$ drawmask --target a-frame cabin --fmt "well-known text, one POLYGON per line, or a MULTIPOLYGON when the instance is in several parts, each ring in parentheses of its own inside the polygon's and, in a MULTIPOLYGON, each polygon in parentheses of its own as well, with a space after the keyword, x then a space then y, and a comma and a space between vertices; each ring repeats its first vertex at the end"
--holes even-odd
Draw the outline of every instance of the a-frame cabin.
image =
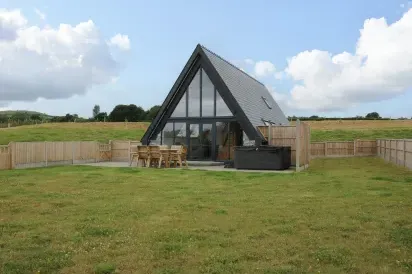
POLYGON ((144 144, 186 145, 188 149, 188 160, 204 160, 223 161, 233 159, 233 147, 251 144, 257 138, 263 138, 256 126, 263 125, 289 125, 288 120, 265 86, 261 83, 243 71, 201 45, 197 45, 195 49, 162 105, 158 113, 140 141, 144 144))

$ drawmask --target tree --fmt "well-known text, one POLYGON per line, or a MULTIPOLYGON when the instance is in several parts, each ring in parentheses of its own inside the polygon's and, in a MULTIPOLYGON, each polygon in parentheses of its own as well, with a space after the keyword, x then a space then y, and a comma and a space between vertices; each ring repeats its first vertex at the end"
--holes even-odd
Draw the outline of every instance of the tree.
POLYGON ((146 112, 142 108, 132 104, 129 105, 119 105, 115 106, 111 113, 110 112, 109 117, 110 121, 115 122, 122 122, 126 120, 132 122, 141 121, 145 119, 146 112))
POLYGON ((75 117, 75 116, 68 113, 68 115, 67 113, 65 117, 64 118, 65 123, 66 122, 70 122, 74 121, 75 117))
POLYGON ((38 114, 32 114, 30 117, 31 120, 36 121, 40 121, 41 119, 40 115, 38 114))
POLYGON ((372 113, 368 113, 365 117, 365 118, 370 119, 379 119, 381 118, 379 114, 376 112, 370 112, 372 113))
POLYGON ((95 120, 100 121, 107 121, 108 117, 107 113, 105 112, 101 112, 93 118, 95 118, 95 120))
POLYGON ((95 105, 93 109, 93 118, 95 118, 100 112, 100 106, 99 105, 95 105))
POLYGON ((145 119, 150 121, 154 119, 155 118, 157 114, 160 109, 161 106, 160 105, 156 105, 152 107, 147 111, 146 110, 146 115, 145 119))

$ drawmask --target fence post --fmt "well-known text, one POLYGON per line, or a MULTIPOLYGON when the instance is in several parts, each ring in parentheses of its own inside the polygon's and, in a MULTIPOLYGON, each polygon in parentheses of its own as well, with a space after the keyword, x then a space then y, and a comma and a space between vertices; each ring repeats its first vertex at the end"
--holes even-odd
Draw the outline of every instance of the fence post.
POLYGON ((99 162, 100 162, 100 146, 99 142, 95 141, 96 147, 96 151, 97 149, 96 154, 96 158, 95 156, 96 160, 94 161, 99 162))
POLYGON ((390 153, 389 158, 389 162, 393 162, 392 159, 392 139, 390 139, 389 142, 389 153, 390 151, 389 155, 390 153))
POLYGON ((356 156, 357 150, 356 148, 357 144, 357 139, 354 139, 353 144, 354 148, 353 149, 353 155, 356 156))
POLYGON ((268 131, 268 145, 271 145, 272 137, 272 126, 273 125, 269 124, 268 131))
POLYGON ((128 157, 128 162, 130 166, 131 162, 130 160, 132 159, 130 159, 131 151, 131 142, 129 139, 128 157))
POLYGON ((72 141, 72 166, 74 163, 74 157, 75 159, 74 154, 74 141, 72 141))
POLYGON ((8 146, 9 148, 9 153, 11 154, 10 157, 11 159, 10 168, 13 169, 15 168, 15 144, 14 142, 10 142, 8 146))
POLYGON ((112 161, 112 140, 109 140, 110 152, 110 161, 112 161))
POLYGON ((295 157, 296 165, 296 171, 299 171, 300 161, 300 121, 299 118, 296 122, 296 154, 295 152, 296 159, 295 157))
POLYGON ((327 154, 327 142, 324 142, 324 155, 326 158, 327 154))
POLYGON ((396 147, 395 152, 395 164, 398 165, 398 161, 399 163, 398 158, 398 140, 395 140, 395 149, 396 147))
POLYGON ((404 161, 404 167, 408 166, 406 164, 406 139, 404 139, 403 142, 404 142, 403 151, 404 155, 403 160, 404 158, 403 163, 404 161))
POLYGON ((44 145, 44 153, 45 165, 47 168, 48 164, 48 159, 47 155, 48 157, 47 148, 47 143, 45 140, 44 145))

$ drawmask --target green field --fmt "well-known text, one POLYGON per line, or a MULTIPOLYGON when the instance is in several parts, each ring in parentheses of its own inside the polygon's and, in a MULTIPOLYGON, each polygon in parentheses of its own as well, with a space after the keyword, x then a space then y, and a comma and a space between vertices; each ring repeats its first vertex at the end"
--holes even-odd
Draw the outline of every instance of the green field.
POLYGON ((412 273, 412 173, 385 163, 378 158, 345 158, 312 161, 309 171, 293 174, 272 174, 197 171, 191 170, 162 170, 127 168, 106 168, 73 166, 4 171, 0 171, 0 273, 258 273, 412 273))
POLYGON ((5 145, 12 141, 19 142, 27 141, 31 142, 38 141, 98 141, 107 143, 110 140, 140 140, 144 133, 145 129, 140 128, 138 123, 132 123, 126 127, 124 123, 106 123, 105 125, 98 123, 76 123, 62 123, 58 124, 46 124, 30 126, 24 126, 4 129, 0 129, 0 145, 5 145))
POLYGON ((348 129, 343 129, 323 130, 317 129, 311 130, 311 142, 336 141, 351 141, 357 139, 366 139, 370 140, 379 139, 412 139, 412 127, 408 128, 393 128, 371 129, 358 129, 354 130, 348 129))
MULTIPOLYGON (((0 129, 0 145, 5 145, 12 141, 78 141, 82 140, 87 141, 95 141, 107 142, 110 140, 140 140, 144 133, 148 123, 129 123, 127 127, 124 123, 60 123, 58 124, 45 124, 29 126, 24 126, 4 129, 0 129)), ((410 120, 405 121, 344 121, 347 123, 339 123, 335 121, 317 122, 310 122, 311 126, 311 142, 324 141, 332 141, 336 140, 343 141, 351 141, 355 139, 374 139, 379 138, 408 139, 412 139, 412 124, 410 120)))

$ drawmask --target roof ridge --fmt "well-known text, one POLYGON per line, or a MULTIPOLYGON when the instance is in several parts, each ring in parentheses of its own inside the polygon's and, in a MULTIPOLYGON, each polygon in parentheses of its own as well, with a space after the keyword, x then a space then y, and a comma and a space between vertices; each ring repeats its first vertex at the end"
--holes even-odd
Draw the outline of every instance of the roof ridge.
POLYGON ((202 49, 206 50, 220 59, 228 64, 241 72, 253 80, 260 84, 266 88, 266 86, 261 82, 256 79, 241 69, 225 59, 219 55, 202 45, 200 44, 198 45, 200 45, 202 49))

